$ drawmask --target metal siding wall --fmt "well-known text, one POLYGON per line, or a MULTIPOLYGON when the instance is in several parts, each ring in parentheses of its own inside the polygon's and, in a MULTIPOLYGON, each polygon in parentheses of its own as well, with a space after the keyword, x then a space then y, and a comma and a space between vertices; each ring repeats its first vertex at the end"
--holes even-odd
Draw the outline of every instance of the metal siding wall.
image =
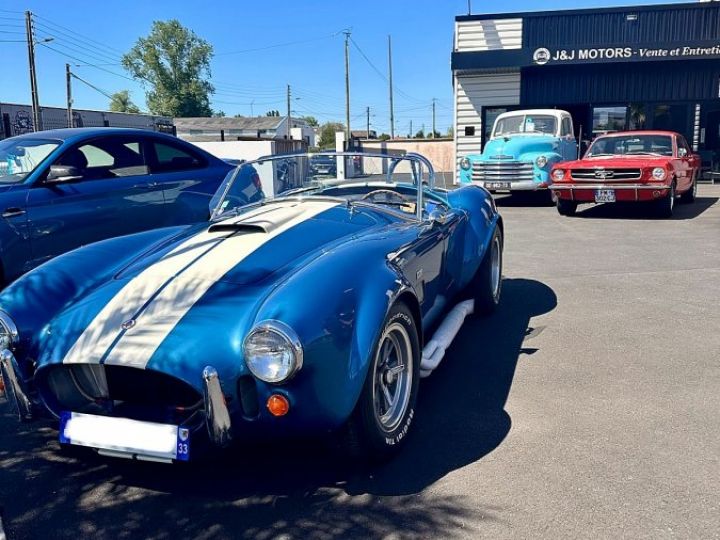
POLYGON ((460 52, 481 51, 515 49, 520 49, 522 45, 523 25, 523 19, 516 18, 512 19, 480 20, 474 21, 456 22, 455 37, 455 51, 460 52))
POLYGON ((669 8, 652 11, 639 11, 629 7, 626 12, 616 13, 594 13, 527 17, 524 22, 523 47, 602 46, 616 44, 660 43, 693 40, 714 40, 720 38, 720 6, 709 5, 702 8, 669 8), (637 21, 626 21, 626 14, 637 14, 637 21))
POLYGON ((521 89, 522 103, 526 106, 581 103, 626 103, 636 101, 678 101, 716 99, 720 77, 720 62, 705 61, 701 64, 696 62, 662 62, 643 64, 576 66, 546 66, 523 69, 521 89))
POLYGON ((455 102, 456 118, 455 125, 456 155, 457 159, 471 153, 479 153, 481 149, 481 136, 482 132, 481 107, 488 106, 516 105, 520 103, 520 72, 481 75, 456 75, 456 91, 455 102), (475 136, 464 136, 465 126, 475 126, 475 136))

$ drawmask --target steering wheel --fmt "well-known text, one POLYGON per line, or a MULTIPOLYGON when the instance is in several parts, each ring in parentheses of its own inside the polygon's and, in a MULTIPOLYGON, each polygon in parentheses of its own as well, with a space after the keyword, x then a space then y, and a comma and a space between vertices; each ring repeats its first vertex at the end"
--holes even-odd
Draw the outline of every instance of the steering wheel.
POLYGON ((375 203, 374 197, 378 195, 384 195, 388 198, 385 200, 377 201, 377 204, 382 204, 399 206, 403 206, 409 203, 401 194, 394 191, 387 189, 378 189, 370 192, 364 195, 360 200, 370 200, 375 203))

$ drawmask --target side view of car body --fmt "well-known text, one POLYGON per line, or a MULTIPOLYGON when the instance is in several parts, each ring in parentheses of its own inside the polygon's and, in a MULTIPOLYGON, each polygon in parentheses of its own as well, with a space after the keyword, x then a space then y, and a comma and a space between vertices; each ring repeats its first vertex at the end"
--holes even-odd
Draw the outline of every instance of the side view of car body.
POLYGON ((568 112, 554 109, 509 111, 498 116, 494 124, 491 137, 481 154, 466 155, 461 161, 459 179, 461 184, 474 183, 492 191, 529 191, 546 190, 552 182, 550 172, 554 164, 577 158, 577 143, 574 135, 572 119, 568 112))
POLYGON ((450 191, 436 187, 431 164, 420 156, 332 155, 341 174, 334 178, 314 173, 308 155, 273 156, 241 165, 220 190, 212 218, 206 223, 161 229, 108 240, 67 253, 26 274, 0 294, 0 364, 21 418, 28 419, 43 411, 59 418, 61 443, 92 447, 103 453, 154 460, 186 460, 205 440, 222 447, 234 438, 321 434, 330 430, 342 435, 349 447, 365 457, 385 458, 399 448, 414 421, 419 378, 434 371, 467 314, 492 312, 501 299, 503 224, 490 193, 473 185, 450 191), (258 175, 263 185, 278 185, 277 176, 292 170, 297 188, 248 204, 239 178, 258 175))
POLYGON ((3 282, 9 282, 48 259, 80 246, 104 239, 170 225, 196 222, 207 218, 210 199, 232 166, 194 146, 169 135, 141 130, 113 128, 75 128, 31 133, 0 141, 0 260, 3 282))
POLYGON ((685 202, 695 201, 701 161, 699 156, 693 153, 682 134, 665 131, 632 131, 614 133, 598 137, 587 150, 584 159, 558 164, 552 170, 553 182, 551 188, 556 194, 558 212, 563 215, 574 215, 579 204, 617 202, 644 202, 653 203, 659 216, 668 218, 672 215, 675 201, 678 197, 685 202))

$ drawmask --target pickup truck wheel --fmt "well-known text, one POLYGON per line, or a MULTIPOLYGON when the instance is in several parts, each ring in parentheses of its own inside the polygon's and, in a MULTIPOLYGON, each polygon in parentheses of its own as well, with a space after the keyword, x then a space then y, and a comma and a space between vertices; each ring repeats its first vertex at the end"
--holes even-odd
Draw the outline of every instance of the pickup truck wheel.
POLYGON ((405 304, 399 303, 391 308, 373 352, 372 358, 359 400, 342 433, 346 450, 353 458, 365 461, 376 462, 384 461, 392 457, 404 443, 415 414, 421 355, 417 326, 411 312, 405 304))
POLYGON ((558 198, 557 203, 557 209, 559 214, 563 216, 574 216, 576 212, 578 204, 576 202, 564 199, 558 198))
POLYGON ((655 211, 658 218, 668 218, 672 217, 676 195, 676 182, 673 180, 669 189, 667 195, 655 201, 655 211))
POLYGON ((474 312, 479 315, 488 315, 494 312, 499 304, 502 290, 503 233, 497 225, 480 266, 469 286, 471 297, 475 300, 474 312))
POLYGON ((692 203, 696 200, 697 196, 697 188, 698 190, 697 183, 696 174, 693 174, 692 184, 689 190, 682 195, 680 201, 683 203, 692 203))

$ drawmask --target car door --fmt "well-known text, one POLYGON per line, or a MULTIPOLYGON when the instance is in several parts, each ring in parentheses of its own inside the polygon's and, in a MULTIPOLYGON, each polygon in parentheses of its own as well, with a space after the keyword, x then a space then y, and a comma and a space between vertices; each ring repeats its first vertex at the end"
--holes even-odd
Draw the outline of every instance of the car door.
POLYGON ((154 181, 163 187, 166 204, 167 225, 173 225, 191 223, 208 219, 210 201, 228 172, 232 167, 219 161, 213 162, 188 144, 164 138, 150 138, 148 156, 151 175, 154 181))
POLYGON ((673 161, 675 162, 676 177, 678 183, 677 187, 679 191, 683 192, 689 189, 692 185, 693 177, 695 172, 693 160, 694 156, 691 151, 685 139, 682 135, 677 135, 676 140, 676 156, 673 161))
POLYGON ((133 233, 161 226, 164 221, 164 201, 162 187, 152 181, 145 159, 147 149, 142 137, 121 137, 110 135, 81 142, 71 147, 57 158, 30 189, 27 204, 28 225, 34 265, 79 246, 104 239, 133 233))
POLYGON ((562 118, 561 124, 560 153, 565 161, 577 159, 577 142, 574 135, 572 122, 571 118, 566 116, 562 118))

